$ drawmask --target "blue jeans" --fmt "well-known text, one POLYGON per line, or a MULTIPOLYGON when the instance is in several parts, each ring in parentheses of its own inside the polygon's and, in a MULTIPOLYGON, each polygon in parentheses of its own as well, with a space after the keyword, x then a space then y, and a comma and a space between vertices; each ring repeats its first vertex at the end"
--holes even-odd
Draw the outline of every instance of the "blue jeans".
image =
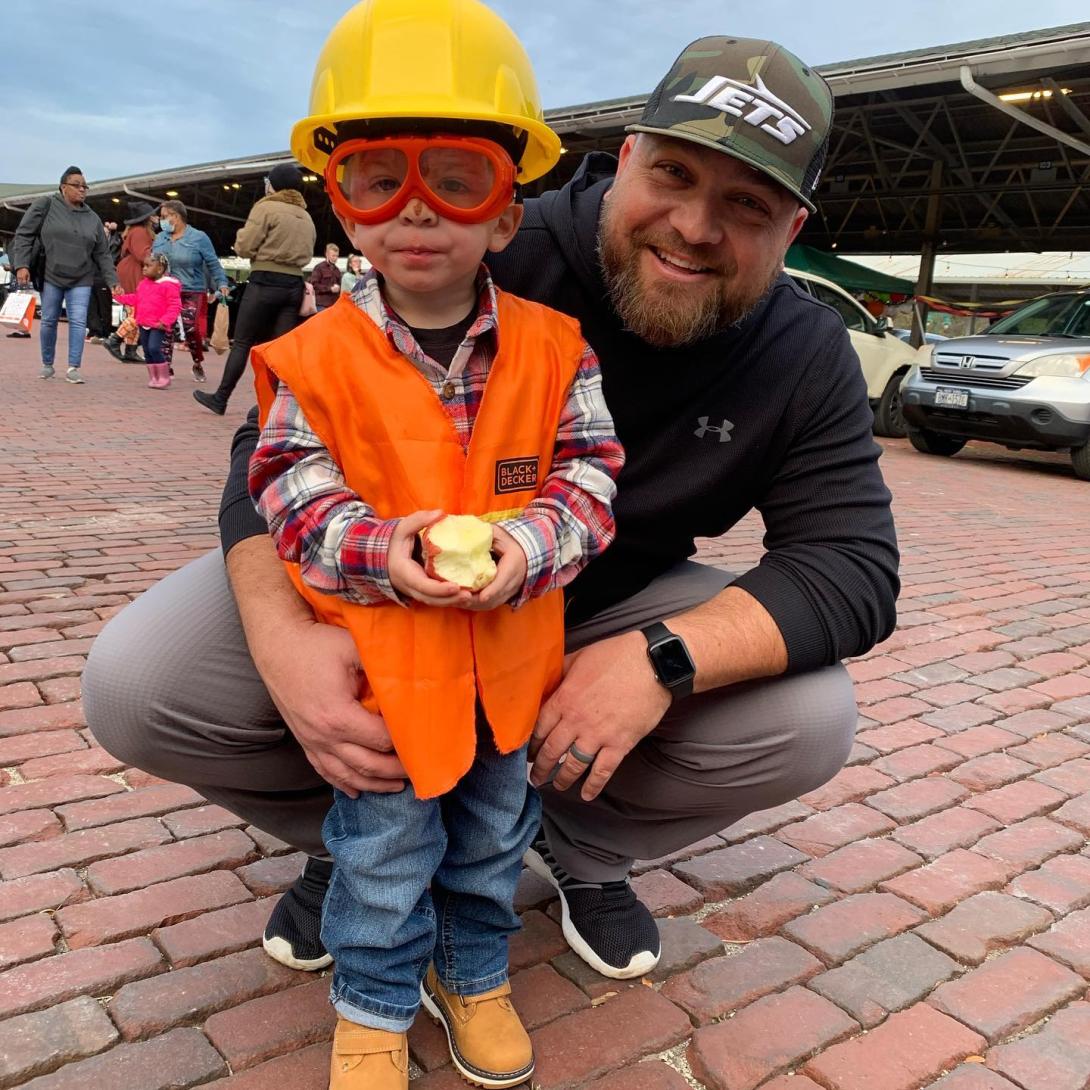
POLYGON ((451 792, 438 798, 419 800, 410 785, 397 794, 366 793, 353 800, 338 790, 322 831, 335 865, 323 912, 321 939, 336 963, 330 998, 339 1015, 356 1024, 402 1033, 411 1026, 419 1005, 419 985, 431 961, 447 991, 468 996, 490 991, 507 980, 507 940, 520 926, 512 904, 524 854, 539 824, 540 804, 536 792, 528 785, 525 747, 505 756, 498 753, 482 716, 478 715, 477 755, 471 769, 451 792))
POLYGON ((53 366, 54 362, 57 336, 57 327, 63 301, 67 315, 69 339, 68 350, 68 367, 79 368, 81 364, 87 321, 87 314, 92 291, 92 285, 64 288, 47 281, 43 285, 41 296, 40 348, 42 365, 53 366))
POLYGON ((164 350, 166 340, 171 337, 172 330, 165 331, 155 328, 139 326, 139 343, 144 353, 145 361, 150 364, 159 364, 170 361, 164 350))

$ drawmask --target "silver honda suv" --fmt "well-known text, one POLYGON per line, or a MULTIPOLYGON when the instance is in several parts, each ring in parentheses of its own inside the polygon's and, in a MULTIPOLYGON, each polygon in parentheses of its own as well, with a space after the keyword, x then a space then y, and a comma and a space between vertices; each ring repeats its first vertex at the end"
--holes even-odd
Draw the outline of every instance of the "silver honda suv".
POLYGON ((923 453, 949 456, 958 453, 969 439, 997 442, 1013 450, 1025 448, 1050 450, 1069 449, 1075 473, 1081 479, 1090 480, 1090 289, 1053 294, 1034 300, 977 336, 951 339, 921 351, 917 364, 907 373, 901 390, 904 416, 912 445, 923 453))

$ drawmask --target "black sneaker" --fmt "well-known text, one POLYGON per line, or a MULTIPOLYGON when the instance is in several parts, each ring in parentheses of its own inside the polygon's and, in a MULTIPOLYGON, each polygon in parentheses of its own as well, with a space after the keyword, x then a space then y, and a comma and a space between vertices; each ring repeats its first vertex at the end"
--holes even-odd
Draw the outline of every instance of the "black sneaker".
POLYGON ((200 404, 214 413, 221 416, 225 414, 226 408, 226 404, 217 397, 215 393, 211 394, 201 390, 192 391, 194 399, 200 404))
POLYGON ((315 971, 327 967, 333 960, 322 944, 320 936, 321 910, 332 872, 331 861, 309 858, 305 866, 303 873, 290 889, 283 894, 273 910, 263 936, 263 948, 270 957, 289 968, 307 971, 315 971))
POLYGON ((523 859, 528 868, 550 883, 558 890, 562 911, 562 928, 565 938, 573 950, 600 974, 617 979, 635 978, 650 972, 658 963, 661 953, 658 928, 649 910, 639 901, 627 880, 602 883, 583 882, 566 873, 560 866, 549 849, 543 833, 539 832, 523 859))

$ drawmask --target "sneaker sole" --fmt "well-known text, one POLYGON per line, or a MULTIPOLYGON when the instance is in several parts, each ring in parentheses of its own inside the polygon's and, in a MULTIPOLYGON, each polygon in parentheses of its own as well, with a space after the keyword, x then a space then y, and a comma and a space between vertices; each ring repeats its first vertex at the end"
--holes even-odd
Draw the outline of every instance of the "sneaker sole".
POLYGON ((491 1090, 503 1090, 503 1088, 516 1087, 530 1079, 536 1067, 533 1061, 521 1072, 503 1076, 490 1075, 479 1071, 470 1065, 460 1056, 449 1025, 438 1002, 434 999, 422 983, 420 987, 421 1002, 433 1020, 441 1026, 446 1034, 450 1054, 454 1065, 463 1079, 471 1084, 491 1090))
POLYGON ((66 376, 65 381, 71 384, 85 384, 85 380, 81 378, 74 378, 66 376))
POLYGON ((616 967, 605 963, 578 933, 571 921, 568 904, 563 891, 547 863, 535 849, 529 848, 524 855, 524 862, 530 870, 551 884, 558 894, 562 912, 562 932, 570 947, 589 965, 602 975, 614 979, 630 979, 642 976, 655 969, 662 955, 646 951, 636 954, 625 967, 616 967))
POLYGON ((299 959, 294 956, 293 949, 288 941, 280 937, 273 937, 263 936, 262 945, 267 955, 275 961, 289 968, 305 971, 317 971, 332 965, 334 959, 328 953, 317 959, 299 959))

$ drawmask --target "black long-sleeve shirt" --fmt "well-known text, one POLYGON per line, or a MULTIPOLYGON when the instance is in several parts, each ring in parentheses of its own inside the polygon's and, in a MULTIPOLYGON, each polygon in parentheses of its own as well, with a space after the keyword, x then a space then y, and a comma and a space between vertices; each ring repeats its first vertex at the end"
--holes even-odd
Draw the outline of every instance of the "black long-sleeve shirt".
MULTIPOLYGON (((782 276, 762 303, 742 324, 692 347, 656 349, 625 330, 609 304, 595 251, 601 199, 611 181, 615 160, 594 153, 565 188, 528 201, 523 227, 507 251, 487 258, 500 287, 575 316, 600 359, 605 394, 627 456, 614 506, 617 528, 615 544, 566 587, 568 623, 580 621, 638 591, 671 566, 695 554, 694 537, 719 537, 755 507, 766 524, 765 555, 735 582, 767 608, 784 637, 790 672, 816 668, 866 651, 894 628, 898 556, 889 495, 877 466, 880 450, 871 435, 872 417, 858 361, 840 317, 782 276)), ((246 468, 258 434, 253 413, 235 437, 220 519, 225 552, 241 538, 266 532, 246 493, 246 468)))

